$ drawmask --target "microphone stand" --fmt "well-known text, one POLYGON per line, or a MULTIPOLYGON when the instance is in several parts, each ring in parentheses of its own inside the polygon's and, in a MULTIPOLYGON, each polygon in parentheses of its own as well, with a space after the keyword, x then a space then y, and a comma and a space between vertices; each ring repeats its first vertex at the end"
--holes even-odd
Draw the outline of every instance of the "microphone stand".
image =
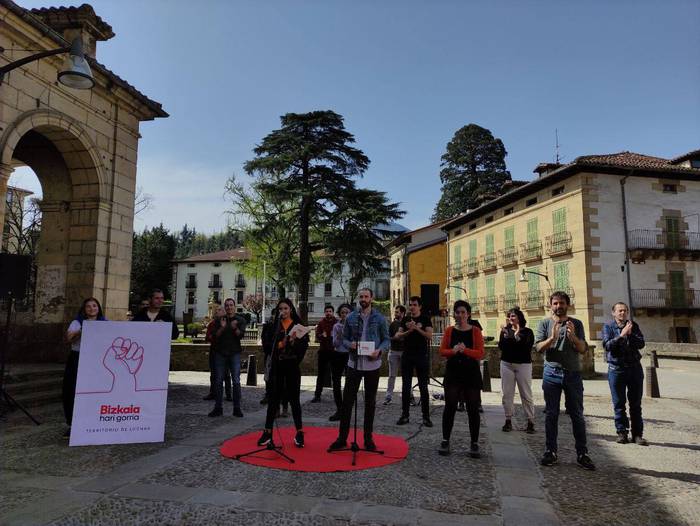
MULTIPOLYGON (((279 313, 276 317, 273 325, 275 329, 275 334, 272 345, 272 351, 270 357, 271 362, 270 377, 273 384, 273 399, 268 401, 268 412, 271 408, 273 400, 275 405, 274 411, 277 412, 279 409, 279 402, 280 398, 279 393, 275 393, 278 387, 278 376, 279 372, 275 366, 275 359, 278 363, 280 360, 275 358, 278 353, 277 346, 280 326, 279 313)), ((277 446, 274 442, 274 430, 276 430, 281 442, 281 435, 278 424, 278 418, 275 416, 274 423, 275 428, 271 434, 272 435, 269 441, 266 445, 244 453, 236 455, 234 459, 239 460, 244 457, 253 455, 263 451, 272 451, 285 459, 290 463, 295 463, 295 460, 283 452, 284 445, 277 446)))
MULTIPOLYGON (((359 447, 357 440, 357 422, 359 386, 358 391, 355 396, 354 404, 354 422, 353 439, 349 447, 333 450, 327 449, 328 453, 351 451, 352 455, 351 465, 355 466, 358 452, 362 451, 376 454, 383 455, 385 451, 379 450, 372 450, 359 447)), ((363 321, 360 312, 358 315, 358 322, 355 334, 355 353, 356 367, 359 366, 359 362, 360 358, 366 358, 359 354, 359 346, 360 340, 363 330, 363 321)), ((366 405, 366 392, 364 388, 364 376, 361 376, 360 384, 362 385, 363 398, 366 405)), ((360 371, 357 367, 356 371, 360 371)))

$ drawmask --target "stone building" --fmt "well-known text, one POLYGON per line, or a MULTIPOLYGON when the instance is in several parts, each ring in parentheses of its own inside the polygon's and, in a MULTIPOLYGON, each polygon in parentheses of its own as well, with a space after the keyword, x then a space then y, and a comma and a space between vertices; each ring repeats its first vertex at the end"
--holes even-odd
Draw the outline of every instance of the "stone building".
POLYGON ((610 307, 617 301, 627 302, 649 341, 696 343, 700 326, 700 222, 698 214, 700 199, 700 154, 699 150, 671 160, 628 152, 606 155, 583 156, 568 164, 540 164, 535 170, 538 178, 448 222, 443 228, 448 234, 448 275, 450 283, 465 289, 450 289, 451 300, 466 296, 489 335, 495 336, 508 308, 518 305, 524 310, 532 326, 547 313, 548 294, 553 289, 566 290, 572 298, 571 314, 583 321, 589 340, 599 340, 603 323, 610 318, 610 307))
POLYGON ((110 319, 124 319, 128 305, 135 186, 140 122, 168 116, 161 105, 142 94, 133 86, 96 60, 96 45, 115 36, 111 26, 99 17, 89 5, 27 10, 9 0, 0 0, 0 47, 0 67, 30 55, 25 49, 48 50, 66 47, 78 36, 82 38, 86 55, 96 84, 89 90, 71 89, 57 82, 57 74, 65 58, 65 54, 46 57, 19 67, 6 74, 0 86, 0 197, 0 225, 4 220, 5 196, 9 177, 15 167, 25 165, 32 169, 41 183, 43 226, 39 243, 35 312, 17 318, 19 326, 13 333, 24 343, 12 347, 25 359, 50 359, 63 354, 58 347, 65 324, 76 312, 83 298, 93 296, 101 300, 110 319), (31 325, 31 329, 22 331, 21 324, 31 325))
POLYGON ((18 229, 22 228, 22 221, 24 216, 25 206, 25 199, 34 194, 31 191, 9 185, 6 192, 5 205, 5 214, 2 232, 2 238, 0 248, 0 252, 4 252, 18 255, 21 251, 18 229))

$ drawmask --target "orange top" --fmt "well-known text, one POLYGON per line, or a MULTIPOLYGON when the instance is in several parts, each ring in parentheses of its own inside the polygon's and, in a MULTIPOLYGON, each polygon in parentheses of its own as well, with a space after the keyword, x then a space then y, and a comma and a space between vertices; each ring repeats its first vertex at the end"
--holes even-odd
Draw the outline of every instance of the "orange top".
MULTIPOLYGON (((286 318, 288 319, 282 319, 281 318, 280 323, 285 332, 286 333, 293 322, 291 318, 286 318)), ((284 348, 286 344, 286 340, 284 339, 278 342, 278 349, 280 349, 284 348)))
MULTIPOLYGON (((466 348, 463 352, 464 355, 477 360, 482 360, 485 354, 484 349, 484 342, 482 332, 478 327, 472 325, 473 337, 473 344, 474 348, 466 348)), ((441 343, 440 350, 440 354, 448 359, 456 355, 455 351, 450 346, 453 326, 450 326, 445 329, 441 343)))

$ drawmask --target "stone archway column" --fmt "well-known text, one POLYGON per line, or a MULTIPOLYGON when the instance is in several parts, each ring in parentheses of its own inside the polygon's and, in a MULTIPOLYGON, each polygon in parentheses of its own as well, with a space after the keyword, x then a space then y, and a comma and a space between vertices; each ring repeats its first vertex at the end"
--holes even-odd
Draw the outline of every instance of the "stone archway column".
POLYGON ((14 169, 12 166, 0 163, 0 242, 4 228, 5 220, 7 190, 10 176, 14 169))

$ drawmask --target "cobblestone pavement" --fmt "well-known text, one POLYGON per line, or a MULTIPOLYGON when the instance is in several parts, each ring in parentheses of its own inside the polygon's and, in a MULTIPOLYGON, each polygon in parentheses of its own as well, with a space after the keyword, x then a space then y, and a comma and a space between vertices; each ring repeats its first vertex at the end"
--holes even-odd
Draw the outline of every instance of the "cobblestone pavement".
MULTIPOLYGON (((700 379, 699 363, 662 361, 660 372, 663 400, 644 400, 646 435, 652 445, 648 447, 615 444, 610 399, 605 378, 586 382, 585 408, 591 454, 599 470, 587 473, 576 466, 568 417, 562 413, 560 421, 560 465, 543 469, 537 463, 544 447, 541 381, 533 381, 537 407, 537 434, 501 433, 500 392, 485 393, 480 442, 484 458, 476 460, 465 455, 469 441, 465 414, 459 412, 452 439, 453 454, 448 458, 437 456, 443 402, 432 400, 433 429, 420 426, 420 408, 412 408, 410 425, 395 427, 400 411, 399 396, 388 406, 382 405, 383 391, 379 391, 375 431, 403 436, 411 444, 408 459, 381 469, 340 473, 304 473, 267 469, 226 459, 218 453, 218 446, 229 437, 261 428, 264 418, 261 388, 243 387, 243 420, 230 417, 230 402, 223 418, 207 418, 212 403, 200 400, 207 391, 208 375, 201 373, 171 372, 165 443, 67 448, 60 406, 49 406, 38 413, 43 425, 34 427, 21 413, 13 413, 0 423, 2 454, 0 461, 0 524, 110 525, 115 524, 302 524, 306 525, 389 524, 700 524, 700 396, 693 389, 700 379)), ((334 410, 329 388, 320 404, 310 403, 313 378, 304 378, 303 412, 306 425, 333 425, 326 419, 334 410)), ((524 426, 524 418, 518 407, 516 428, 524 426)), ((500 382, 494 378, 493 387, 496 392, 500 382)))

